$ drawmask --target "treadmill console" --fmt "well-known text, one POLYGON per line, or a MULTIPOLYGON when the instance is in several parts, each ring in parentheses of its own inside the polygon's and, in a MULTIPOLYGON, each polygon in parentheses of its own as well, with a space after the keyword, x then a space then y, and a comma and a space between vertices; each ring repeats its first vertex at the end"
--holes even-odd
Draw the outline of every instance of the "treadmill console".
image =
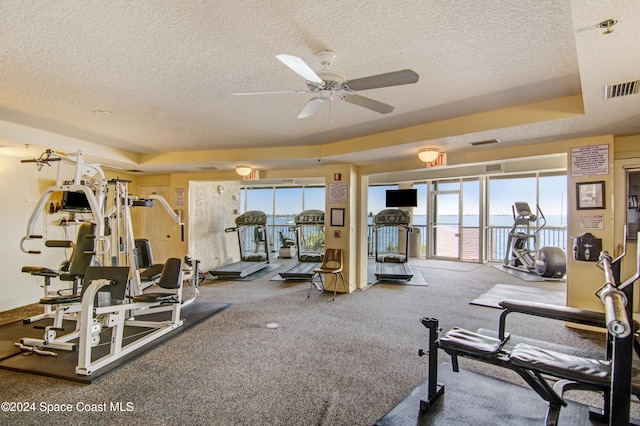
POLYGON ((295 225, 320 225, 324 224, 324 211, 320 210, 306 210, 295 216, 295 225))
POLYGON ((266 225, 267 221, 267 216, 265 212, 259 211, 247 211, 235 219, 236 226, 249 226, 253 225, 262 226, 266 225))
POLYGON ((408 212, 402 210, 396 209, 386 209, 381 211, 375 215, 374 220, 375 224, 379 226, 395 226, 393 225, 408 226, 410 223, 410 216, 408 212))

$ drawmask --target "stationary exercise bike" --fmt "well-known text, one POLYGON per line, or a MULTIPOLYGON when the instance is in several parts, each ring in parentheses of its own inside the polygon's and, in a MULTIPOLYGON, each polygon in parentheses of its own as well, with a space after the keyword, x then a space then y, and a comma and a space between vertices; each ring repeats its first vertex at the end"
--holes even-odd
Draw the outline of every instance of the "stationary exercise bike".
POLYGON ((527 202, 516 202, 512 207, 514 222, 509 234, 504 262, 504 266, 514 269, 536 274, 545 278, 562 278, 566 272, 566 257, 564 252, 560 247, 547 246, 537 249, 537 234, 546 224, 546 219, 538 205, 537 214, 533 214, 527 202))

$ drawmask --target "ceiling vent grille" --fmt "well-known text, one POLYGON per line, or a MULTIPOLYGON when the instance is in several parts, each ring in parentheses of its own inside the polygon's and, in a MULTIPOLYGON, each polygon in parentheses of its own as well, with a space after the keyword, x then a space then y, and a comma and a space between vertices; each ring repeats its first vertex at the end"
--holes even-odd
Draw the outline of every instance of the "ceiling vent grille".
POLYGON ((485 165, 485 173, 502 173, 503 171, 503 165, 500 163, 496 163, 498 164, 489 164, 485 165))
POLYGON ((640 91, 640 80, 634 80, 636 81, 631 81, 613 84, 605 86, 605 99, 615 98, 634 94, 638 94, 640 91))
POLYGON ((499 143, 501 142, 500 139, 489 139, 491 140, 487 140, 481 141, 471 142, 470 145, 475 146, 487 145, 490 144, 499 143))

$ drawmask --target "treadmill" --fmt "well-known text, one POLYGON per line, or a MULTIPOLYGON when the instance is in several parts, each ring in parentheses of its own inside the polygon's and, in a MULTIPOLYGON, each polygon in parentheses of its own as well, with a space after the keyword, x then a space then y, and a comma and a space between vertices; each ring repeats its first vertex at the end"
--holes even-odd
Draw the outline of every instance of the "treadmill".
POLYGON ((225 232, 237 232, 241 260, 230 264, 225 265, 209 272, 213 276, 237 278, 242 278, 268 267, 270 263, 268 233, 266 228, 267 216, 263 211, 247 211, 235 219, 236 227, 226 228, 225 232), (255 249, 253 253, 247 252, 247 247, 252 240, 255 245, 255 249), (264 252, 259 249, 264 246, 264 252))
POLYGON ((306 210, 295 216, 295 225, 294 230, 296 239, 297 257, 298 262, 278 274, 284 279, 289 279, 310 280, 313 276, 313 270, 320 267, 322 263, 324 255, 324 239, 325 235, 324 222, 324 211, 320 210, 306 210))
POLYGON ((397 209, 385 209, 375 215, 374 220, 375 244, 375 275, 378 280, 383 279, 409 281, 413 277, 413 273, 407 262, 408 258, 410 223, 410 216, 408 212, 397 209), (384 244, 384 250, 380 249, 380 244, 384 244), (380 234, 384 234, 384 242, 380 234), (396 251, 390 251, 395 247, 396 251))

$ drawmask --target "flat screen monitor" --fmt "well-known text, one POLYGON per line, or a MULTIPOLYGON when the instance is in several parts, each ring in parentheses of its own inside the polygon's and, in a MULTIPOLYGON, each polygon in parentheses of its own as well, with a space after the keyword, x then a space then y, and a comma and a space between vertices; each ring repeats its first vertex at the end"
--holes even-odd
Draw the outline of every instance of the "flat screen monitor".
POLYGON ((386 207, 417 207, 417 189, 401 189, 397 190, 386 190, 386 207))
POLYGON ((64 191, 62 197, 61 210, 68 212, 91 213, 91 208, 89 202, 84 192, 64 191))

